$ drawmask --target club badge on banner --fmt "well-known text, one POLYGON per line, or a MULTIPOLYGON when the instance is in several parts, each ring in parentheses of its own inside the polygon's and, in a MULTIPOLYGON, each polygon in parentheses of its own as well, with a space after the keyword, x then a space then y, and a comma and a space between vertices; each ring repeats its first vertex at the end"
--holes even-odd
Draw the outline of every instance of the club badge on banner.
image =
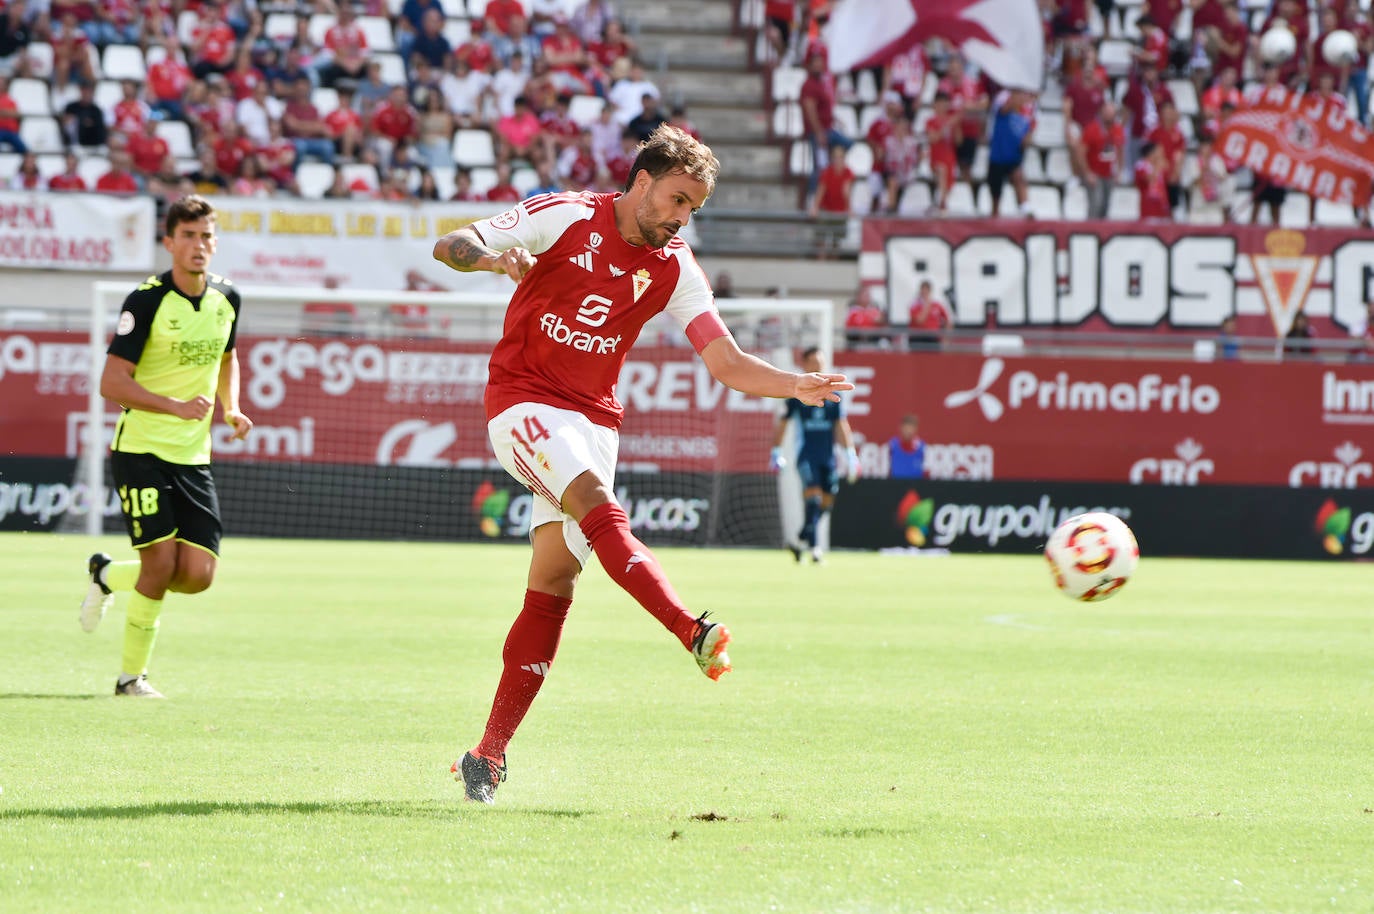
POLYGON ((434 260, 431 253, 434 242, 445 233, 500 212, 504 204, 444 203, 403 204, 378 201, 266 200, 227 197, 215 199, 221 238, 214 267, 241 285, 307 286, 312 287, 426 291, 509 292, 510 280, 494 273, 457 274, 434 260))

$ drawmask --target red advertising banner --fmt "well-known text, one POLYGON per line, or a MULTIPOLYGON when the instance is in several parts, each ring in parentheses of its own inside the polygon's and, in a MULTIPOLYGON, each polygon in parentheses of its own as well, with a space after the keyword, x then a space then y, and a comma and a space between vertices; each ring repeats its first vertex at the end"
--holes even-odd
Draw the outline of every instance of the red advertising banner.
POLYGON ((1245 92, 1237 111, 1223 123, 1216 143, 1226 158, 1285 187, 1344 204, 1364 207, 1371 199, 1371 176, 1374 172, 1374 139, 1346 107, 1344 96, 1327 98, 1313 93, 1294 92, 1282 86, 1253 86, 1245 92))
POLYGON ((1213 332, 1227 316, 1235 315, 1240 335, 1283 337, 1299 310, 1305 313, 1319 338, 1343 338, 1365 321, 1365 303, 1374 293, 1374 231, 1330 228, 1290 229, 1261 226, 1210 226, 1009 220, 924 221, 865 219, 859 279, 877 290, 892 323, 905 325, 921 281, 930 280, 938 298, 949 304, 955 326, 965 328, 1173 331, 1213 332))
MULTIPOLYGON (((1013 358, 934 353, 840 353, 837 366, 857 383, 848 405, 866 476, 888 475, 887 444, 905 413, 917 413, 927 446, 926 471, 931 478, 1116 482, 1185 485, 1232 484, 1334 488, 1374 487, 1374 363, 1275 363, 1013 358)), ((240 340, 244 408, 257 424, 247 441, 229 441, 227 428, 216 431, 216 459, 458 468, 491 466, 481 399, 486 375, 486 348, 479 345, 249 337, 240 340)), ((617 388, 629 414, 622 432, 622 467, 687 472, 759 472, 765 467, 778 403, 732 393, 714 382, 699 359, 688 349, 635 349, 617 388)), ((78 333, 0 335, 0 455, 28 457, 75 456, 85 425, 88 348, 78 333)))

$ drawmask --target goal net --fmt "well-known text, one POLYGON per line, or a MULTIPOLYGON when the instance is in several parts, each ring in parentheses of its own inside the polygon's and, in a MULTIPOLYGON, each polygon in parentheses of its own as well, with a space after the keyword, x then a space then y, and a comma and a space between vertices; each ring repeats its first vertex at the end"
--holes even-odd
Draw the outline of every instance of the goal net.
MULTIPOLYGON (((500 295, 241 286, 244 305, 237 333, 243 408, 256 425, 246 440, 235 441, 215 410, 214 463, 226 530, 233 535, 382 539, 495 540, 526 537, 532 496, 502 470, 489 448, 483 402, 488 354, 500 334, 508 298, 500 295)), ((661 314, 648 324, 629 356, 616 391, 626 410, 615 489, 640 537, 661 544, 776 546, 801 523, 796 477, 768 472, 768 455, 782 402, 743 396, 716 383, 671 318, 661 314)), ((824 300, 741 298, 719 300, 721 314, 743 348, 783 367, 793 367, 802 347, 820 346, 828 361, 835 329, 831 302, 824 300)), ((97 497, 109 483, 105 453, 118 412, 98 396, 99 357, 92 360, 92 391, 80 472, 97 497)), ((129 285, 96 282, 91 317, 92 351, 102 353, 129 285)), ((101 529, 100 516, 91 514, 89 530, 101 529)), ((118 517, 104 521, 117 530, 118 517)))

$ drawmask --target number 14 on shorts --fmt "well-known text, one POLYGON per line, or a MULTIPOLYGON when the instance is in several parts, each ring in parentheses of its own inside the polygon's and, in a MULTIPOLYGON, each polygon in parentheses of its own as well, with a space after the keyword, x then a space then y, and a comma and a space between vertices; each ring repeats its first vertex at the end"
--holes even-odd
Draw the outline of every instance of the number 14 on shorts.
POLYGON ((523 429, 523 435, 519 428, 511 428, 511 434, 518 444, 522 446, 528 455, 535 456, 536 452, 534 442, 549 439, 551 435, 536 416, 527 416, 522 419, 523 429))

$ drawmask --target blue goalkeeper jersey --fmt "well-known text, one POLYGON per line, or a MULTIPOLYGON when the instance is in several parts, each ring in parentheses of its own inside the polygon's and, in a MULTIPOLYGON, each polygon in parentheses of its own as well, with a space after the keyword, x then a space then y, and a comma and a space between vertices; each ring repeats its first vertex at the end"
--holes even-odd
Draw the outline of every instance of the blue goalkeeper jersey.
POLYGON ((793 398, 786 401, 786 417, 797 419, 800 432, 800 444, 798 452, 798 461, 814 464, 834 464, 834 427, 845 415, 843 402, 827 402, 820 406, 808 406, 793 398))

